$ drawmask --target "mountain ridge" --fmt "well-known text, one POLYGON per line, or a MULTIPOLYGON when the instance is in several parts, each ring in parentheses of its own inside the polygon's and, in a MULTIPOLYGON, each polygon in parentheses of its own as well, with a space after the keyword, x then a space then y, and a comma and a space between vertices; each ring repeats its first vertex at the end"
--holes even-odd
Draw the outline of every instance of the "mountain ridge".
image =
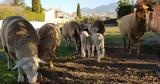
POLYGON ((115 11, 118 5, 116 4, 118 3, 113 3, 106 5, 102 5, 92 9, 87 7, 81 9, 81 13, 85 15, 93 15, 94 13, 99 14, 113 13, 116 13, 116 11, 115 11))

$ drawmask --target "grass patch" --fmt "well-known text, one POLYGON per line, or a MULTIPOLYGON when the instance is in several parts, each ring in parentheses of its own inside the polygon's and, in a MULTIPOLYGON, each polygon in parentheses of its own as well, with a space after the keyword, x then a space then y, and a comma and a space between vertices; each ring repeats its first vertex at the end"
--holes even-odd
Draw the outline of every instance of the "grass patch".
POLYGON ((7 69, 7 65, 6 58, 4 56, 4 52, 0 52, 0 84, 17 84, 16 71, 17 70, 13 71, 8 71, 7 69))
POLYGON ((75 47, 71 46, 67 47, 66 44, 66 42, 64 38, 62 37, 61 45, 60 46, 57 53, 56 53, 59 58, 64 58, 62 59, 66 58, 71 57, 75 51, 75 47))
POLYGON ((109 44, 113 45, 116 44, 114 45, 121 44, 119 45, 123 44, 123 38, 121 34, 119 33, 113 34, 115 33, 110 33, 112 34, 107 34, 104 36, 105 42, 105 44, 109 44))
POLYGON ((0 63, 0 83, 3 84, 17 84, 17 83, 16 79, 17 80, 16 76, 16 72, 14 71, 8 71, 7 69, 7 65, 1 62, 0 63))
POLYGON ((30 21, 44 21, 45 17, 44 13, 36 13, 26 9, 22 7, 15 6, 5 5, 0 5, 1 10, 0 11, 0 18, 1 20, 9 16, 21 16, 25 18, 30 21))
POLYGON ((106 30, 104 34, 105 42, 105 44, 110 44, 112 45, 117 44, 115 45, 119 44, 123 44, 123 36, 121 35, 118 27, 106 27, 106 30))

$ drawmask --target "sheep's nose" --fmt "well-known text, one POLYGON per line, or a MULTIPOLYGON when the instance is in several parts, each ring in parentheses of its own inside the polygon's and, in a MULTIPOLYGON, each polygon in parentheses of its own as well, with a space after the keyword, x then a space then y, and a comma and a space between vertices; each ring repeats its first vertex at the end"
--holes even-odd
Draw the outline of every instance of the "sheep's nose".
POLYGON ((41 79, 42 78, 42 74, 40 73, 38 73, 38 77, 37 78, 41 79))
POLYGON ((41 82, 42 78, 43 78, 41 73, 38 73, 37 80, 36 82, 41 82))

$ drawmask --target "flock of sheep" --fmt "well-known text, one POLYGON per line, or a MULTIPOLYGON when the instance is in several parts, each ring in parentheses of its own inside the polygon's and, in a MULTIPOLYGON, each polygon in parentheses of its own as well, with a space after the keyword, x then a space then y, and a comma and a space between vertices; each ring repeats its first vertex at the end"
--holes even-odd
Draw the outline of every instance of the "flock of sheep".
MULTIPOLYGON (((56 56, 55 53, 56 49, 60 46, 61 38, 62 35, 65 39, 67 45, 75 45, 76 49, 76 52, 81 52, 81 57, 93 57, 96 50, 96 54, 97 60, 99 63, 102 57, 103 58, 105 53, 104 36, 103 34, 105 31, 104 25, 102 21, 98 20, 92 23, 85 23, 69 22, 65 24, 64 25, 61 29, 56 25, 52 23, 48 23, 43 26, 39 29, 35 30, 31 24, 26 20, 22 17, 18 16, 11 16, 4 19, 2 24, 1 31, 0 30, 1 34, 2 45, 8 55, 7 57, 8 61, 8 69, 12 68, 10 65, 12 65, 11 60, 15 62, 16 64, 13 68, 14 69, 18 68, 18 82, 23 82, 24 80, 24 76, 23 78, 22 70, 27 76, 29 84, 30 83, 35 83, 37 80, 38 73, 37 71, 39 67, 39 63, 44 63, 48 62, 50 65, 50 67, 53 67, 52 59, 53 61, 56 56)), ((129 43, 128 47, 130 55, 131 53, 131 42, 133 41, 137 42, 137 48, 138 46, 137 55, 139 55, 140 51, 140 40, 146 29, 147 22, 146 15, 148 7, 147 6, 143 4, 143 5, 136 7, 136 11, 133 13, 125 16, 121 18, 120 29, 121 34, 126 38, 127 38, 129 43)))
POLYGON ((104 38, 103 34, 105 31, 104 25, 102 21, 98 20, 94 22, 92 23, 94 24, 88 23, 80 23, 80 24, 76 22, 71 22, 64 24, 64 27, 62 29, 62 34, 67 42, 67 46, 68 45, 71 43, 73 43, 76 47, 76 52, 80 51, 81 53, 81 57, 92 56, 93 58, 94 54, 95 49, 94 51, 95 47, 96 48, 97 54, 97 61, 100 62, 100 58, 104 57, 105 50, 104 47, 104 38), (90 50, 92 46, 92 53, 90 50))
POLYGON ((24 72, 27 76, 29 84, 30 83, 35 83, 37 79, 38 73, 37 71, 39 66, 39 63, 49 63, 51 68, 53 67, 53 63, 52 62, 56 56, 55 54, 56 50, 60 45, 61 41, 61 34, 63 35, 69 45, 73 43, 76 47, 76 52, 80 51, 82 57, 86 57, 86 53, 88 53, 87 57, 88 56, 90 56, 90 46, 92 46, 92 52, 91 56, 94 56, 95 47, 96 47, 97 55, 98 55, 97 59, 98 63, 102 57, 104 57, 105 50, 104 49, 104 38, 103 34, 105 31, 104 26, 102 21, 97 21, 92 25, 82 24, 80 25, 79 23, 75 22, 70 22, 63 25, 62 31, 56 24, 50 23, 48 23, 44 25, 40 28, 36 30, 34 28, 27 20, 20 16, 11 16, 4 19, 2 24, 1 31, 0 30, 1 34, 2 45, 7 54, 8 68, 9 69, 18 69, 18 82, 23 82, 24 78, 22 72, 24 72), (13 62, 17 64, 13 67, 11 66, 13 62))

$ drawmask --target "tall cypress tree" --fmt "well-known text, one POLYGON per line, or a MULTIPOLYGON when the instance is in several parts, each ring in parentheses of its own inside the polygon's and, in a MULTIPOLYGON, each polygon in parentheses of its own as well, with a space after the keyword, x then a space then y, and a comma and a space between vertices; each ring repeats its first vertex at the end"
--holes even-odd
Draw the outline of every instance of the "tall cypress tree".
POLYGON ((81 15, 80 4, 78 2, 77 9, 77 16, 80 20, 81 19, 81 15))
POLYGON ((41 11, 41 7, 40 0, 32 0, 32 11, 38 13, 42 12, 41 11))

